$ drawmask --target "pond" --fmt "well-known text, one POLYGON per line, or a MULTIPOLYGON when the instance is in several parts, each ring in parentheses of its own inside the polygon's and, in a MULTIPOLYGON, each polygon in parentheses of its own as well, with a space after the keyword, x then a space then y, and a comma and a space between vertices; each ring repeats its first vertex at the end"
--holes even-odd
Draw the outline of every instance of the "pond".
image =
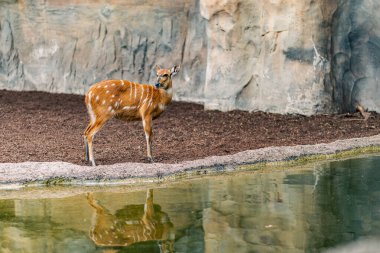
MULTIPOLYGON (((355 241, 367 246, 371 244, 378 248, 380 235, 380 156, 371 156, 286 169, 286 168, 271 171, 257 170, 228 175, 188 180, 183 182, 164 185, 151 185, 147 188, 117 187, 106 186, 102 188, 80 187, 81 191, 77 191, 77 187, 45 188, 34 191, 29 189, 0 191, 0 252, 193 252, 319 252, 355 241)), ((338 252, 349 252, 345 249, 338 252)))

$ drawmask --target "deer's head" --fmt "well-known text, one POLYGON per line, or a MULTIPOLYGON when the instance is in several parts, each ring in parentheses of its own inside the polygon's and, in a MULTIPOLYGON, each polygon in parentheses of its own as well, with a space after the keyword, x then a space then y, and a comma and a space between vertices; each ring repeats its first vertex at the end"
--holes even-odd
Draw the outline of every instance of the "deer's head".
POLYGON ((156 73, 157 77, 155 85, 156 88, 162 88, 166 90, 167 90, 172 87, 172 82, 171 78, 176 75, 179 71, 180 70, 180 66, 175 66, 170 69, 164 69, 160 68, 157 64, 156 69, 156 73))

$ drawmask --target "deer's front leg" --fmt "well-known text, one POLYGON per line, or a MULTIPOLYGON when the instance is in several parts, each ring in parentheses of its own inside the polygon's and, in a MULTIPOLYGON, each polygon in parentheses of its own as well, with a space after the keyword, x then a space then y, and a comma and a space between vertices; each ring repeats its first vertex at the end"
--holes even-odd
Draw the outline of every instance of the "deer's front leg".
POLYGON ((154 162, 153 160, 151 147, 152 141, 152 117, 150 116, 144 116, 143 119, 143 125, 146 139, 147 147, 147 157, 150 162, 154 162))

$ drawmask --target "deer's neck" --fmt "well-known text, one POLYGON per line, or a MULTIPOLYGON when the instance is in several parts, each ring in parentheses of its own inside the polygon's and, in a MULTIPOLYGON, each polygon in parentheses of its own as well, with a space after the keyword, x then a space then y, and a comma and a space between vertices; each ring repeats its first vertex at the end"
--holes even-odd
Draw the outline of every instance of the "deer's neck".
POLYGON ((163 104, 167 105, 167 104, 171 103, 173 94, 172 86, 171 85, 166 89, 160 89, 160 103, 163 104))

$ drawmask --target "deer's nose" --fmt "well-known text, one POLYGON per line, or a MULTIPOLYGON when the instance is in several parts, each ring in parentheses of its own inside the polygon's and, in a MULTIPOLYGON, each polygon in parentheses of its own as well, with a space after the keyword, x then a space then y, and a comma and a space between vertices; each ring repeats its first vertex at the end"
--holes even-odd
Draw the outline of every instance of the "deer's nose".
POLYGON ((159 88, 161 84, 159 83, 161 82, 156 82, 155 85, 156 88, 159 88))

